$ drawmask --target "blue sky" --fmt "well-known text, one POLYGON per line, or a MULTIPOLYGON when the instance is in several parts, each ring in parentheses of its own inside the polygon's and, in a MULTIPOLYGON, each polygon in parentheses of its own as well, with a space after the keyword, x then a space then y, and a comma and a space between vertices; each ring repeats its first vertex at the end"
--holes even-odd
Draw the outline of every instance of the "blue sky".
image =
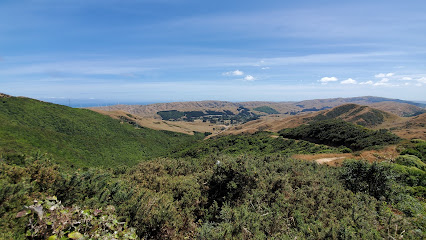
POLYGON ((260 100, 283 101, 320 98, 362 96, 369 95, 414 100, 426 100, 426 1, 361 1, 246 1, 152 0, 27 0, 0 0, 0 92, 52 101, 59 99, 99 100, 113 102, 152 102, 206 100, 220 100, 237 101, 260 100))

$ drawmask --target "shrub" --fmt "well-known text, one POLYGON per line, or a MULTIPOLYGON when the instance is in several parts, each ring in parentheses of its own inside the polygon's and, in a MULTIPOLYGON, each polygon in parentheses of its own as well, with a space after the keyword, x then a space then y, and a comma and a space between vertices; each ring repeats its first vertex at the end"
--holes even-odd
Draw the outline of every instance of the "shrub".
POLYGON ((26 236, 32 239, 46 239, 50 240, 61 239, 112 239, 138 239, 134 229, 128 228, 125 222, 119 222, 115 214, 115 209, 112 205, 104 209, 83 209, 77 206, 69 208, 65 207, 58 201, 56 197, 51 197, 44 200, 35 200, 33 205, 26 207, 26 209, 18 213, 16 217, 22 217, 29 216, 29 221, 26 236))

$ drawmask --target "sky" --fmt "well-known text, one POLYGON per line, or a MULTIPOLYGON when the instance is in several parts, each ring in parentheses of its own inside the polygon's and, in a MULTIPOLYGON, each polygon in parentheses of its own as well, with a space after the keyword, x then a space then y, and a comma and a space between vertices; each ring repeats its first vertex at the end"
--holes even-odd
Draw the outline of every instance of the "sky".
POLYGON ((246 1, 151 0, 0 0, 0 92, 16 96, 24 96, 49 101, 69 101, 115 103, 144 103, 176 101, 217 100, 234 101, 293 101, 322 98, 365 96, 376 96, 418 101, 426 101, 426 0, 395 1, 391 0, 353 0, 246 1))

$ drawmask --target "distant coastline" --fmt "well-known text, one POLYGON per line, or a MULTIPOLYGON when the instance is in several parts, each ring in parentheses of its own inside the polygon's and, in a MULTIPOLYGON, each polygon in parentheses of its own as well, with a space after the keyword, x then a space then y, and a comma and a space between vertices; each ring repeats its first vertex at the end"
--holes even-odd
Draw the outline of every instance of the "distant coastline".
POLYGON ((120 104, 131 105, 147 105, 157 103, 159 102, 147 102, 125 101, 116 101, 112 100, 92 99, 77 99, 55 98, 39 98, 39 100, 52 103, 57 104, 63 105, 75 108, 99 107, 106 106, 116 105, 120 104))

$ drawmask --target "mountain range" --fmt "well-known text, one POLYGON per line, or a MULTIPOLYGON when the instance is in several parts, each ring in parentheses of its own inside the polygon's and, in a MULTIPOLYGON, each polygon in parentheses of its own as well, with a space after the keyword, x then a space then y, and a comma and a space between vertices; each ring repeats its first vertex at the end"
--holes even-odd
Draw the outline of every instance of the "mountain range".
POLYGON ((318 99, 295 102, 242 102, 208 101, 162 103, 147 105, 118 105, 90 108, 92 110, 119 119, 125 119, 136 122, 142 126, 158 130, 165 130, 191 134, 195 131, 212 133, 211 137, 217 135, 252 133, 259 131, 269 131, 276 132, 284 128, 295 127, 313 120, 333 118, 338 118, 367 127, 376 129, 383 128, 390 129, 401 137, 426 139, 426 133, 424 129, 426 110, 424 104, 402 100, 377 97, 365 96, 366 97, 318 99), (197 120, 186 121, 189 119, 161 119, 160 113, 174 111, 183 115, 189 111, 206 114, 210 112, 220 113, 228 112, 234 115, 239 113, 241 107, 260 117, 256 120, 250 121, 239 124, 231 124, 226 121, 217 122, 215 119, 213 123, 206 120, 205 116, 197 120))

